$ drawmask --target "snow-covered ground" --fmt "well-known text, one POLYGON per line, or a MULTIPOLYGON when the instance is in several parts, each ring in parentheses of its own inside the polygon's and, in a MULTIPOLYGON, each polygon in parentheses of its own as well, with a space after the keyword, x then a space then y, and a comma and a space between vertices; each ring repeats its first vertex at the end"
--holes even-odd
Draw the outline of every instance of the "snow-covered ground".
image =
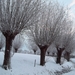
POLYGON ((75 75, 75 58, 73 58, 69 61, 71 62, 67 62, 66 60, 62 59, 63 60, 63 64, 61 65, 55 63, 55 58, 54 57, 46 56, 46 62, 45 66, 41 66, 39 65, 40 61, 40 56, 38 55, 29 54, 15 53, 13 57, 12 58, 11 63, 12 61, 11 66, 12 64, 12 69, 10 70, 4 70, 1 66, 3 62, 4 54, 3 52, 0 52, 0 75, 75 75), (64 72, 65 69, 66 72, 64 72), (64 73, 62 73, 63 70, 64 73), (69 73, 66 73, 67 72, 69 73))

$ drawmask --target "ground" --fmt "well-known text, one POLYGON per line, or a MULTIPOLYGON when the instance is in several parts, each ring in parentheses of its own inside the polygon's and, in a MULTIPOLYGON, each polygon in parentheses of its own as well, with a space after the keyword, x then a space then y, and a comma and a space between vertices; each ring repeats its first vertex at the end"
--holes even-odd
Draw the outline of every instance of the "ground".
POLYGON ((2 52, 0 52, 0 75, 72 75, 70 74, 75 75, 75 58, 71 58, 70 62, 68 62, 64 59, 62 57, 62 64, 60 65, 55 63, 56 58, 55 57, 47 56, 46 57, 46 62, 45 66, 41 66, 39 65, 40 61, 40 56, 38 55, 30 54, 16 53, 14 54, 11 61, 12 69, 8 70, 4 70, 2 67, 2 65, 4 57, 4 53, 2 52))

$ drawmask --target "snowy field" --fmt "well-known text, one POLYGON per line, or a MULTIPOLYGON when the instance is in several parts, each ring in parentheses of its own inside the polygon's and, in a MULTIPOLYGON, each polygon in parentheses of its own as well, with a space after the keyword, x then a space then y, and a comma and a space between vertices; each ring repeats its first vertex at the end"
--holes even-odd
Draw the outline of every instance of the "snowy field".
POLYGON ((15 53, 13 57, 12 56, 12 61, 10 62, 12 62, 11 66, 12 64, 12 69, 10 70, 5 70, 1 67, 3 62, 4 54, 3 52, 0 52, 0 75, 75 75, 75 58, 71 58, 70 62, 68 62, 64 59, 62 59, 63 61, 61 65, 55 63, 55 58, 54 57, 46 56, 46 62, 45 66, 41 66, 39 65, 40 61, 40 56, 38 55, 29 54, 15 53))

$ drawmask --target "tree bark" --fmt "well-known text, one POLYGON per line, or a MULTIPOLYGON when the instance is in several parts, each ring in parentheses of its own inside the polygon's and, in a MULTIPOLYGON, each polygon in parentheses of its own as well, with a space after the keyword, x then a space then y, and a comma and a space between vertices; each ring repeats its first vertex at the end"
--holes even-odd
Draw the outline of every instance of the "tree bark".
POLYGON ((10 54, 11 50, 12 42, 13 38, 12 35, 5 34, 4 36, 6 37, 6 43, 5 52, 3 64, 3 68, 6 70, 11 68, 11 52, 10 54))
POLYGON ((41 50, 40 59, 40 65, 44 66, 45 62, 45 56, 48 46, 44 45, 46 46, 40 46, 40 52, 41 50))
POLYGON ((45 52, 46 54, 45 49, 43 50, 42 48, 40 58, 40 65, 42 65, 42 67, 45 63, 45 52))
POLYGON ((70 53, 66 51, 64 55, 64 57, 68 62, 70 59, 70 53))
POLYGON ((62 64, 61 63, 61 56, 64 49, 65 48, 60 48, 58 49, 57 47, 57 56, 56 63, 62 64))
POLYGON ((56 63, 60 63, 59 64, 61 63, 61 59, 62 51, 60 50, 58 51, 57 52, 57 58, 56 63))

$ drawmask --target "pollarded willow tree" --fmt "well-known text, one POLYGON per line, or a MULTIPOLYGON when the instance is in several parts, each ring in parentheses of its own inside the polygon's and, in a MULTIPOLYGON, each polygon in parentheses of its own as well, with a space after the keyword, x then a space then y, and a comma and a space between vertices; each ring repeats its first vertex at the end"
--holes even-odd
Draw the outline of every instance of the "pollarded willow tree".
MULTIPOLYGON (((55 46, 57 50, 57 56, 56 63, 62 64, 61 63, 61 58, 62 52, 65 50, 68 54, 68 52, 72 51, 72 50, 74 47, 73 42, 74 44, 73 40, 75 32, 73 30, 73 22, 69 16, 69 14, 67 14, 62 21, 62 25, 63 25, 65 26, 60 28, 62 28, 60 32, 56 38, 54 42, 55 46), (68 50, 67 51, 67 49, 68 49, 68 50)), ((67 9, 66 12, 67 13, 68 13, 67 9)))
POLYGON ((3 68, 8 69, 6 68, 10 69, 11 66, 10 63, 11 65, 10 60, 11 59, 10 56, 11 46, 13 38, 20 32, 21 32, 22 29, 27 28, 31 25, 33 25, 33 22, 34 24, 37 20, 36 19, 38 18, 36 18, 39 11, 40 4, 40 0, 0 0, 0 29, 4 36, 5 36, 6 40, 5 57, 4 55, 4 57, 3 68))
POLYGON ((74 33, 71 33, 71 31, 67 32, 69 33, 60 34, 56 39, 54 42, 55 46, 57 50, 57 56, 56 63, 62 64, 61 63, 61 56, 63 51, 65 50, 65 56, 64 56, 69 62, 70 57, 70 53, 73 52, 74 48, 74 45, 75 43, 73 39, 74 39, 74 33))
POLYGON ((23 45, 24 40, 21 34, 17 34, 14 39, 12 43, 12 47, 16 50, 14 51, 17 52, 19 48, 23 45))
POLYGON ((33 33, 34 39, 36 43, 40 49, 41 53, 40 60, 40 65, 42 65, 42 67, 45 63, 45 54, 47 49, 53 42, 58 35, 62 29, 64 27, 64 29, 65 29, 64 25, 65 26, 67 24, 69 24, 64 20, 68 20, 64 18, 68 16, 65 15, 67 15, 65 10, 64 7, 60 6, 57 2, 55 3, 51 1, 50 2, 48 5, 45 3, 43 4, 41 8, 42 8, 41 11, 39 21, 37 25, 35 26, 33 30, 35 31, 33 33), (65 24, 61 24, 64 22, 65 24))
MULTIPOLYGON (((74 40, 75 32, 72 32, 72 33, 67 36, 66 34, 67 38, 68 36, 68 41, 65 47, 65 51, 64 58, 67 59, 68 62, 70 59, 70 54, 74 52, 75 50, 74 51, 75 47, 75 41, 74 40)), ((65 41, 65 43, 66 43, 66 42, 65 41)))

